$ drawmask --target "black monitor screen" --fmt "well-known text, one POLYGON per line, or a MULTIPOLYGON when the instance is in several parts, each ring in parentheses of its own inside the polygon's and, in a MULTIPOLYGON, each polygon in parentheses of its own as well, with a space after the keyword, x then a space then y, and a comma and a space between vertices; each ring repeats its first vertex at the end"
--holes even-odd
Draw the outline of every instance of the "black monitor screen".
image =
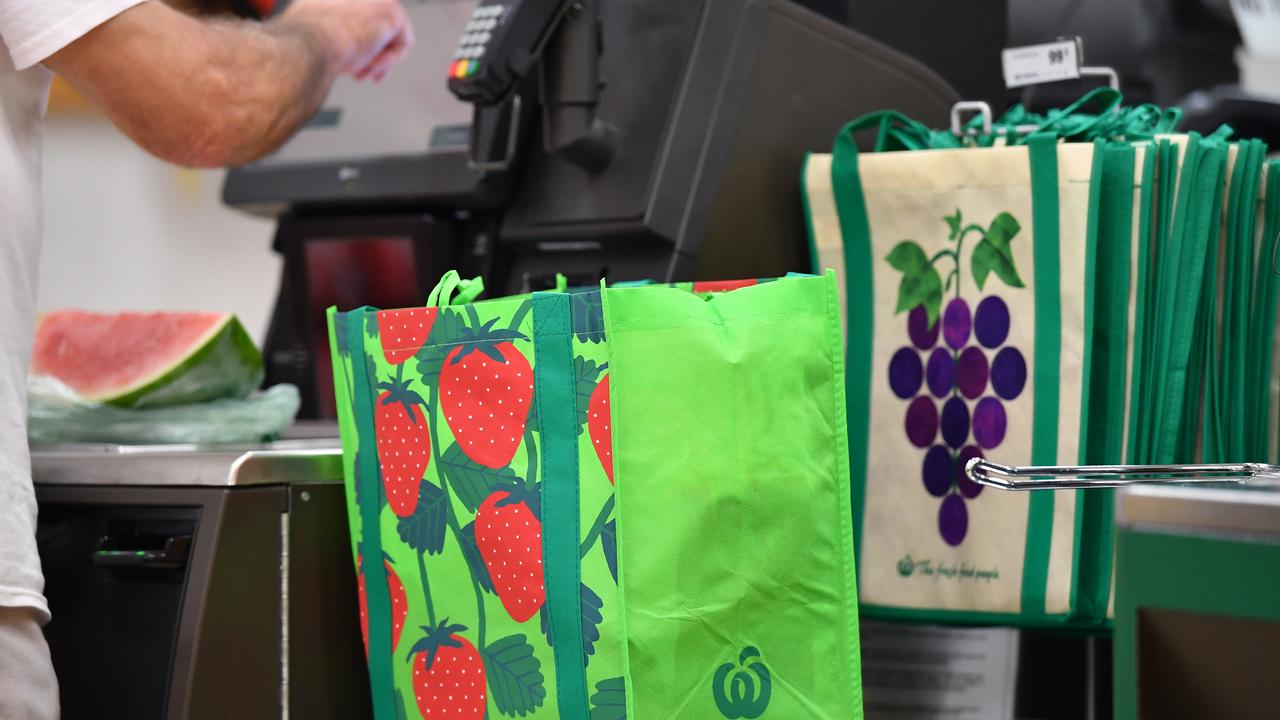
POLYGON ((329 339, 325 309, 334 305, 341 310, 349 310, 366 305, 382 308, 400 308, 421 305, 426 294, 419 284, 416 269, 415 244, 411 237, 372 237, 366 238, 314 239, 304 244, 307 292, 306 305, 318 409, 321 417, 335 417, 332 364, 328 344, 329 339))
POLYGON ((340 162, 420 154, 467 147, 472 115, 471 106, 456 99, 447 89, 447 72, 458 42, 476 5, 475 0, 403 0, 417 39, 408 57, 380 83, 339 77, 321 109, 304 128, 274 154, 258 163, 259 167, 340 162))

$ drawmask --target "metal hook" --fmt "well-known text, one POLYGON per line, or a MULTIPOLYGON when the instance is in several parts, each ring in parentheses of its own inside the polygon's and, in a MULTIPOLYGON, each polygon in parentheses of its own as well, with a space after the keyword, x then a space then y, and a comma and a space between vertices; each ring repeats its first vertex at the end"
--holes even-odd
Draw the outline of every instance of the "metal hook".
POLYGON ((982 118, 982 133, 988 135, 992 133, 993 115, 990 105, 983 101, 961 101, 954 104, 950 113, 951 131, 955 136, 963 136, 967 134, 975 134, 974 131, 965 131, 962 126, 963 112, 968 111, 977 111, 982 118))
POLYGON ((1242 485, 1255 483, 1280 484, 1280 466, 1255 463, 1170 465, 1006 466, 981 458, 973 458, 965 465, 965 473, 974 483, 1005 490, 1048 490, 1109 488, 1140 484, 1162 483, 1171 484, 1237 483, 1242 485))

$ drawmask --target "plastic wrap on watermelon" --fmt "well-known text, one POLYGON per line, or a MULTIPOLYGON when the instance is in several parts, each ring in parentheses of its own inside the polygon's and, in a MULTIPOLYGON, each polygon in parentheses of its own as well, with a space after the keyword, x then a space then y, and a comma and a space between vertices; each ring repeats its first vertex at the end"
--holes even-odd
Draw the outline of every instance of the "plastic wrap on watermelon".
POLYGON ((145 409, 128 409, 87 400, 66 384, 50 376, 31 376, 28 383, 28 439, 34 445, 73 443, 146 444, 234 444, 266 442, 277 438, 293 422, 300 405, 299 389, 291 385, 277 385, 244 398, 232 397, 191 404, 145 409))

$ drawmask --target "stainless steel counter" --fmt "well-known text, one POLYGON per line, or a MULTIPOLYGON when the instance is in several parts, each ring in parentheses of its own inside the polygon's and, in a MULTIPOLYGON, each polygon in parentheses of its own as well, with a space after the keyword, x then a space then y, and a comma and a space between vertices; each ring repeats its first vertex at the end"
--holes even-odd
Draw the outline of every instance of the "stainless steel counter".
POLYGON ((1116 523, 1123 527, 1159 528, 1201 534, 1280 535, 1280 492, 1274 486, 1251 488, 1166 486, 1154 485, 1134 485, 1118 493, 1116 523))
POLYGON ((238 487, 282 484, 342 482, 342 456, 340 443, 337 437, 300 440, 290 440, 258 446, 238 447, 204 447, 185 445, 149 446, 76 445, 41 448, 32 451, 33 480, 38 485, 86 485, 172 487, 179 486, 238 487))

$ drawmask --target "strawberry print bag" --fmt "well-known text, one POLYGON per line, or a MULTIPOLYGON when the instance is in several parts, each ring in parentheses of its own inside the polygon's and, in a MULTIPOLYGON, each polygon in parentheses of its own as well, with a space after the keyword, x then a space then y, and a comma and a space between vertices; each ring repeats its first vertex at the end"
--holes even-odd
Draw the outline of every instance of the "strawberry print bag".
POLYGON ((698 718, 852 718, 861 716, 851 522, 834 277, 581 289, 471 303, 477 290, 450 273, 424 308, 329 313, 353 544, 375 713, 378 718, 572 718, 579 720, 698 718))

